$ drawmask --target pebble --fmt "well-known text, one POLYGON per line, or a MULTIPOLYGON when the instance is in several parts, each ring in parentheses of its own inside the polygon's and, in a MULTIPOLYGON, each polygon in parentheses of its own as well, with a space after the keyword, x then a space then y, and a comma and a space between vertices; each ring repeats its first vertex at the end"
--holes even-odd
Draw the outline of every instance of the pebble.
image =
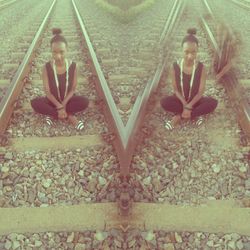
POLYGON ((168 244, 164 244, 164 250, 175 250, 174 244, 170 243, 166 243, 168 244))
POLYGON ((245 166, 241 166, 239 169, 240 172, 242 173, 246 173, 247 171, 247 167, 245 166))
POLYGON ((98 179, 99 184, 103 186, 104 185, 107 183, 106 179, 101 176, 99 176, 98 179))
POLYGON ((173 165, 173 169, 176 169, 180 166, 175 162, 174 161, 172 167, 173 165))
POLYGON ((74 249, 75 250, 83 250, 87 249, 87 247, 86 249, 87 245, 82 243, 78 243, 78 245, 77 243, 74 249))
POLYGON ((34 203, 36 196, 36 194, 34 190, 29 190, 28 193, 28 202, 30 203, 34 203))
POLYGON ((43 187, 48 188, 50 187, 52 183, 52 179, 46 179, 42 181, 42 183, 43 187))
POLYGON ((5 244, 5 248, 8 250, 12 247, 12 245, 11 241, 7 240, 5 244))
POLYGON ((75 234, 74 233, 73 231, 67 238, 66 242, 69 243, 73 242, 75 234))
POLYGON ((13 158, 13 153, 9 152, 7 152, 4 156, 5 159, 8 160, 12 160, 13 158))
POLYGON ((20 242, 18 241, 13 241, 12 243, 12 247, 14 250, 20 247, 20 242))
POLYGON ((250 239, 249 241, 244 243, 244 245, 243 249, 247 249, 246 250, 250 249, 250 239))
POLYGON ((250 190, 250 179, 247 179, 245 182, 245 188, 248 190, 250 190))
POLYGON ((97 181, 95 177, 91 177, 93 178, 90 178, 88 185, 88 191, 92 193, 94 193, 96 189, 97 181))
POLYGON ((151 241, 155 240, 155 233, 154 235, 153 231, 148 231, 150 232, 143 232, 142 234, 143 238, 147 241, 151 241))
POLYGON ((107 233, 105 232, 97 232, 95 235, 95 239, 99 241, 103 241, 107 236, 107 233))
POLYGON ((236 233, 232 233, 231 236, 232 240, 237 241, 239 238, 240 240, 240 235, 236 233))
POLYGON ((236 242, 236 247, 240 250, 242 250, 244 247, 242 240, 240 240, 236 242))
POLYGON ((149 185, 151 182, 152 177, 150 176, 149 176, 144 179, 143 180, 143 184, 145 185, 149 185))
POLYGON ((153 177, 152 182, 152 184, 154 188, 157 193, 161 191, 163 188, 163 187, 160 180, 158 176, 157 177, 153 177))
POLYGON ((221 169, 220 166, 216 165, 218 164, 214 164, 213 163, 212 168, 215 173, 219 173, 221 169))
POLYGON ((41 241, 37 240, 35 242, 35 247, 39 247, 43 245, 43 243, 41 241))
POLYGON ((176 231, 175 235, 175 239, 177 243, 182 243, 182 238, 176 231))
POLYGON ((235 241, 230 241, 229 240, 228 245, 230 248, 231 249, 235 250, 236 248, 236 246, 235 241))
POLYGON ((79 176, 83 177, 84 175, 84 171, 82 170, 81 169, 78 173, 79 176))
POLYGON ((1 172, 6 173, 8 173, 10 169, 8 168, 10 167, 4 166, 1 168, 1 172))
POLYGON ((208 240, 210 241, 207 241, 206 245, 209 247, 212 247, 210 248, 214 247, 214 241, 212 240, 208 240))
POLYGON ((185 156, 181 155, 180 158, 181 163, 182 162, 186 161, 186 160, 185 156))

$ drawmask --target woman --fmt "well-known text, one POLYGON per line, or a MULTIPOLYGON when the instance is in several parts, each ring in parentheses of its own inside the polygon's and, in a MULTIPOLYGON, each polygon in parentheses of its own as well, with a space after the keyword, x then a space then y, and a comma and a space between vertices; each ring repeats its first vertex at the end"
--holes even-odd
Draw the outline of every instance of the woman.
POLYGON ((77 84, 77 70, 76 63, 70 61, 66 58, 67 48, 67 42, 65 38, 60 34, 62 33, 61 29, 53 29, 52 31, 54 36, 52 38, 50 42, 52 54, 52 60, 46 63, 43 68, 42 73, 43 83, 46 97, 37 97, 31 101, 31 105, 35 112, 42 114, 46 116, 45 120, 47 124, 51 126, 53 124, 52 120, 54 119, 67 120, 71 124, 78 130, 82 130, 84 127, 83 121, 78 121, 74 114, 78 112, 82 111, 87 108, 88 104, 88 98, 81 96, 76 96, 75 92, 77 84))
POLYGON ((206 70, 203 64, 196 60, 198 49, 198 40, 196 36, 196 29, 188 29, 187 34, 184 38, 182 42, 183 54, 183 58, 179 62, 175 62, 171 70, 171 75, 174 92, 174 95, 166 97, 161 100, 161 105, 166 111, 171 112, 175 114, 172 120, 166 122, 165 127, 169 130, 173 129, 180 121, 182 119, 188 120, 197 118, 196 124, 199 125, 203 122, 202 116, 211 112, 216 108, 217 104, 217 100, 211 97, 204 97, 203 95, 205 90, 206 74, 206 70))

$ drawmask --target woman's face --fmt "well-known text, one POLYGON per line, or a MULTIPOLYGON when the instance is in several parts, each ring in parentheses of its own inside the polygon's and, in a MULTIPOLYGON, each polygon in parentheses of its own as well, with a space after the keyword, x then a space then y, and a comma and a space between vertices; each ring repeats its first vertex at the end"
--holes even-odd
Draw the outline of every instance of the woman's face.
POLYGON ((183 53, 184 61, 188 64, 192 64, 197 57, 198 47, 198 45, 194 42, 185 42, 183 45, 183 53))
POLYGON ((66 44, 63 42, 54 42, 54 44, 53 42, 51 46, 52 56, 53 58, 57 64, 62 64, 64 61, 66 56, 67 48, 66 44))

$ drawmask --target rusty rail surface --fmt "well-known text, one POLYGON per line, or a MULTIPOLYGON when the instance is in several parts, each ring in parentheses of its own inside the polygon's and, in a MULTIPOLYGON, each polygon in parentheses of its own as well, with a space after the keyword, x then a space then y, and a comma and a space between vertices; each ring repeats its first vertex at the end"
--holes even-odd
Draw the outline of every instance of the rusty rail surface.
POLYGON ((21 92, 24 84, 24 81, 23 81, 25 77, 28 73, 30 64, 33 59, 35 55, 34 54, 35 49, 39 46, 39 42, 48 21, 51 13, 54 7, 57 0, 54 0, 49 9, 33 40, 18 69, 15 74, 5 95, 1 101, 0 104, 0 134, 1 136, 4 132, 8 124, 9 120, 11 116, 16 103, 21 92))
MULTIPOLYGON (((221 82, 226 90, 227 93, 234 104, 235 104, 237 113, 237 118, 240 126, 244 132, 247 137, 250 138, 250 106, 249 101, 246 97, 242 97, 243 87, 238 80, 235 74, 231 71, 230 71, 222 78, 221 82)), ((221 53, 222 53, 219 49, 218 45, 214 36, 209 26, 206 21, 202 16, 201 18, 201 22, 206 32, 215 52, 220 60, 221 58, 221 53)), ((206 2, 205 6, 209 8, 211 10, 208 4, 206 0, 203 0, 204 4, 206 2)), ((215 23, 216 23, 216 18, 215 20, 214 14, 212 17, 215 23)))

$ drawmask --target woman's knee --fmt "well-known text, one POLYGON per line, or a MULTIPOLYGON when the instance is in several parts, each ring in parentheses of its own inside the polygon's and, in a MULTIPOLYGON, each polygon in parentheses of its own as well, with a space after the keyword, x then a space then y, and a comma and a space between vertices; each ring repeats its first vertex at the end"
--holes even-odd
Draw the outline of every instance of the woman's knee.
POLYGON ((163 109, 170 112, 175 112, 179 113, 182 112, 183 107, 182 106, 181 102, 179 101, 177 97, 173 96, 166 96, 168 97, 164 97, 160 102, 163 109))
POLYGON ((87 108, 89 104, 89 99, 83 96, 79 96, 77 100, 78 106, 79 108, 80 106, 81 110, 83 110, 87 108))
POLYGON ((87 98, 83 96, 75 96, 68 102, 70 103, 68 103, 66 108, 68 112, 77 112, 85 110, 88 106, 89 105, 89 101, 88 98, 87 98))
POLYGON ((173 97, 171 96, 167 96, 163 98, 162 98, 160 102, 162 107, 165 109, 167 109, 170 105, 171 107, 171 105, 173 102, 173 97))

